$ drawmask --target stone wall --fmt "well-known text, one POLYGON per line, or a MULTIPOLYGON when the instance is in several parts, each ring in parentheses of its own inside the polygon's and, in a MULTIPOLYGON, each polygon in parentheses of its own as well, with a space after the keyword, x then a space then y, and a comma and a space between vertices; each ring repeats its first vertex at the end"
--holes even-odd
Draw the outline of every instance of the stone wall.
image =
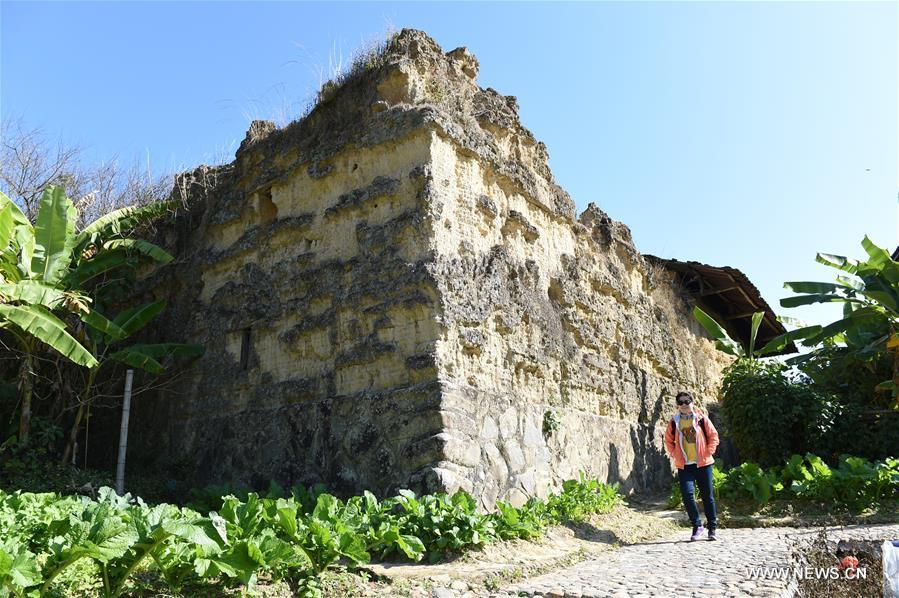
POLYGON ((689 389, 702 401, 713 398, 723 362, 691 317, 689 303, 665 271, 655 271, 634 248, 628 229, 592 205, 576 220, 573 202, 552 178, 545 146, 519 123, 515 98, 477 87, 478 61, 463 48, 445 53, 424 33, 406 30, 391 40, 372 68, 360 69, 304 119, 283 129, 255 121, 232 164, 182 176, 174 192, 188 208, 160 229, 156 240, 179 256, 177 262, 145 275, 147 295, 169 299, 165 322, 155 331, 157 337, 203 343, 207 352, 176 385, 135 406, 132 454, 146 464, 184 467, 195 482, 324 482, 339 492, 468 489, 489 509, 498 497, 519 502, 581 472, 624 484, 625 491, 668 485, 672 471, 661 445, 662 431, 676 390, 689 389))

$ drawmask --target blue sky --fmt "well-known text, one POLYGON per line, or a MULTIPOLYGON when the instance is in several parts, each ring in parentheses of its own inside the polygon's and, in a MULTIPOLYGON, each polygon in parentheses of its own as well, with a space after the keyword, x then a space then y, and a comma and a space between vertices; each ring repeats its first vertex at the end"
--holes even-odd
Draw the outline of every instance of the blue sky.
POLYGON ((253 117, 285 121, 299 114, 333 64, 390 28, 423 28, 447 50, 465 45, 481 60, 480 85, 519 97, 522 121, 549 147, 553 172, 582 210, 591 201, 630 227, 640 252, 741 268, 777 312, 822 323, 839 315, 832 307, 782 310, 778 304, 784 280, 833 280, 832 270, 813 262, 816 251, 862 256, 860 241, 865 234, 891 249, 897 244, 897 3, 697 3, 262 3, 162 2, 48 3, 0 2, 0 110, 41 128, 50 136, 87 145, 87 159, 148 160, 158 173, 231 158, 253 117))

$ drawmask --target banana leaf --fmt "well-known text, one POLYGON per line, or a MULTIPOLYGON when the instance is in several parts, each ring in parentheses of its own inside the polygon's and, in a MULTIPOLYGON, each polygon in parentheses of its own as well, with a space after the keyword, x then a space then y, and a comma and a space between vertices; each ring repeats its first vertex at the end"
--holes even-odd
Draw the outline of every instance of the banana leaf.
POLYGON ((823 253, 819 253, 815 256, 817 262, 846 272, 850 274, 856 274, 858 268, 859 262, 853 259, 838 255, 823 253))
POLYGON ((121 267, 132 266, 133 262, 129 257, 126 250, 122 248, 101 251, 92 258, 80 260, 75 269, 70 272, 66 282, 71 285, 79 287, 96 277, 121 267))
POLYGON ((127 337, 127 333, 117 325, 95 310, 91 309, 87 314, 83 313, 79 316, 83 322, 89 326, 101 332, 108 337, 108 342, 113 342, 127 337))
POLYGON ((758 330, 765 314, 763 311, 753 313, 751 323, 749 351, 751 355, 755 355, 755 344, 758 330))
POLYGON ((168 253, 156 245, 141 239, 129 239, 115 239, 104 242, 104 249, 112 249, 120 247, 136 251, 153 259, 163 264, 171 262, 174 258, 168 253))
POLYGON ((139 224, 152 220, 180 204, 175 200, 155 202, 144 206, 128 206, 114 211, 99 218, 86 226, 78 233, 76 242, 79 249, 83 249, 91 243, 95 243, 99 240, 119 235, 139 224))
POLYGON ((6 195, 2 192, 0 192, 0 206, 6 207, 8 205, 10 208, 11 215, 15 226, 23 225, 27 226, 31 226, 31 225, 28 219, 17 205, 6 195))
POLYGON ((839 290, 847 291, 855 293, 858 289, 857 287, 848 285, 834 283, 803 281, 795 282, 784 282, 783 287, 798 293, 819 294, 835 293, 839 290))
POLYGON ((821 293, 813 294, 796 296, 784 298, 780 300, 781 306, 787 308, 818 303, 841 302, 853 302, 863 304, 863 300, 850 297, 845 297, 821 293))
POLYGON ((0 305, 0 322, 6 320, 40 341, 48 345, 76 364, 88 367, 95 367, 98 363, 94 356, 69 334, 66 330, 65 324, 42 306, 34 305, 17 306, 9 305, 0 305))
POLYGON ((15 228, 15 224, 13 220, 11 203, 0 206, 0 250, 5 251, 15 239, 13 235, 15 228))
POLYGON ((824 327, 816 334, 810 336, 805 339, 807 345, 811 346, 832 338, 844 333, 853 327, 867 325, 884 320, 886 316, 883 312, 871 307, 863 307, 853 311, 850 315, 828 325, 824 327))
POLYGON ((113 322, 125 332, 125 337, 130 336, 145 326, 148 322, 165 308, 166 300, 160 300, 155 302, 128 309, 120 313, 114 318, 113 322))
POLYGON ((41 305, 51 310, 57 308, 64 298, 64 294, 62 290, 38 281, 25 280, 20 282, 0 284, 0 295, 4 296, 6 302, 21 302, 32 305, 41 305))
POLYGON ((716 343, 716 348, 726 353, 736 356, 745 356, 745 351, 741 345, 729 337, 723 328, 709 315, 697 306, 694 309, 694 316, 716 343))
POLYGON ((34 231, 34 252, 29 268, 38 278, 51 285, 60 281, 68 269, 72 258, 72 251, 75 245, 74 231, 77 212, 70 199, 66 197, 63 187, 53 186, 44 191, 42 197, 34 231))
POLYGON ((17 265, 23 278, 34 278, 34 274, 31 267, 36 247, 34 231, 30 226, 17 226, 15 230, 16 243, 20 251, 20 256, 17 265))
POLYGON ((202 355, 203 347, 197 345, 174 343, 160 343, 158 344, 137 344, 118 351, 109 355, 109 358, 133 367, 145 370, 155 374, 162 374, 165 368, 158 360, 169 355, 188 357, 202 355))
POLYGON ((772 339, 765 345, 756 352, 760 355, 765 355, 781 351, 785 349, 792 343, 796 341, 805 339, 819 333, 823 328, 819 325, 813 325, 789 331, 772 339))
POLYGON ((892 285, 899 283, 899 263, 893 261, 889 253, 884 249, 873 243, 867 235, 862 239, 862 245, 869 256, 868 265, 877 270, 886 281, 892 285))

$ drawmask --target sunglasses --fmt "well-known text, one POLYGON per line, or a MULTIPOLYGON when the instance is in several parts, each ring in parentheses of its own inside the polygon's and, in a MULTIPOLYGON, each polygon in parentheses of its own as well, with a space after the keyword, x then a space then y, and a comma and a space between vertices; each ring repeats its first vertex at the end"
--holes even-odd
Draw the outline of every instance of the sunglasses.
POLYGON ((677 405, 686 405, 691 403, 692 401, 689 399, 677 399, 676 401, 677 405))

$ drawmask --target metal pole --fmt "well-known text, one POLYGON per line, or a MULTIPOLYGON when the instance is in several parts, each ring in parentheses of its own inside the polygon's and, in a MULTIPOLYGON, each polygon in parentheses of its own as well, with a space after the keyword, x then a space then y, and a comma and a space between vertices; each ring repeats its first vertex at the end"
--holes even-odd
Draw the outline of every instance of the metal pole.
POLYGON ((133 375, 133 369, 127 369, 126 376, 120 433, 120 439, 118 455, 116 478, 116 492, 120 495, 124 495, 124 477, 129 420, 133 375))

